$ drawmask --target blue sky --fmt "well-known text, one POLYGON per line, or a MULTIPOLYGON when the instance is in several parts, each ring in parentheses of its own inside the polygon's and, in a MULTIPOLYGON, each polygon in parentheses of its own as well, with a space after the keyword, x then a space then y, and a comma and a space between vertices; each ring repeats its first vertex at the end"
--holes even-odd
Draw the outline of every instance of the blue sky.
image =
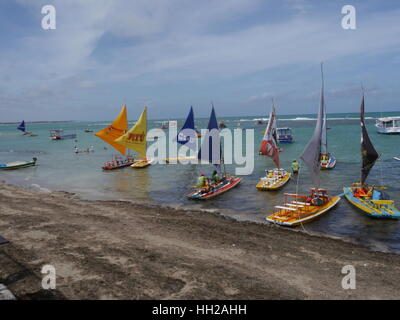
POLYGON ((326 95, 326 102, 329 112, 357 112, 359 108, 361 81, 366 89, 366 111, 400 111, 399 79, 400 61, 400 4, 398 0, 375 1, 237 0, 206 0, 202 1, 158 0, 1 0, 0 7, 0 122, 26 120, 107 120, 115 117, 123 103, 127 103, 129 119, 137 118, 144 105, 148 105, 150 118, 182 118, 187 114, 190 105, 194 105, 196 117, 208 117, 210 109, 210 100, 214 102, 218 116, 268 115, 270 107, 270 98, 274 97, 280 114, 316 113, 320 86, 319 63, 324 60, 326 95), (355 6, 357 13, 357 30, 344 30, 341 26, 341 7, 347 4, 355 6), (57 29, 45 31, 41 27, 41 7, 53 4, 57 11, 57 29))

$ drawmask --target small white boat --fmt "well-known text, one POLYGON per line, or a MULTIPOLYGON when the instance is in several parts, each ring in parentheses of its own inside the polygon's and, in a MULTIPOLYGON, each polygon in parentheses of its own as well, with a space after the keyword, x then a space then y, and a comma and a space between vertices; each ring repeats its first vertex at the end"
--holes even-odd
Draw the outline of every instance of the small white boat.
POLYGON ((377 119, 376 122, 375 127, 377 128, 377 132, 379 133, 386 134, 400 134, 400 116, 396 116, 398 117, 386 117, 377 119))

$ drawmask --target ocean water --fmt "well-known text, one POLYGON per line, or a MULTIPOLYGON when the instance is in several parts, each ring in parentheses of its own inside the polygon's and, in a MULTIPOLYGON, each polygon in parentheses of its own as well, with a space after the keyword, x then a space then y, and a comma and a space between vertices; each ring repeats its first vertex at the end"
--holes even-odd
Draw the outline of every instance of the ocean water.
MULTIPOLYGON (((87 128, 96 132, 110 123, 102 122, 27 123, 28 130, 38 133, 37 137, 22 136, 14 124, 0 124, 0 163, 38 158, 38 166, 14 171, 0 171, 0 180, 9 183, 38 190, 62 190, 76 193, 85 199, 121 200, 170 206, 176 208, 190 208, 214 210, 237 219, 265 223, 265 217, 271 213, 274 206, 284 203, 284 192, 292 192, 307 193, 311 185, 307 170, 302 170, 298 182, 294 179, 280 192, 260 192, 254 187, 267 169, 273 167, 272 160, 257 154, 266 125, 258 125, 255 120, 268 117, 220 117, 231 130, 238 127, 255 130, 255 143, 254 147, 255 167, 251 175, 243 176, 243 181, 238 187, 214 199, 203 202, 197 202, 186 198, 200 173, 211 174, 213 167, 209 165, 156 164, 145 169, 137 170, 129 168, 107 172, 101 170, 102 165, 115 153, 112 148, 91 133, 83 132, 87 128), (48 134, 50 129, 64 129, 64 133, 77 133, 77 140, 51 141, 48 134), (74 154, 74 146, 83 149, 94 146, 95 152, 74 154)), ((343 198, 335 208, 315 221, 303 225, 307 232, 337 237, 364 244, 379 250, 400 253, 400 221, 392 220, 375 220, 364 215, 354 208, 343 198)), ((360 179, 360 131, 358 114, 329 114, 328 127, 329 151, 333 153, 337 159, 337 166, 333 170, 321 172, 321 186, 327 189, 331 195, 342 194, 342 188, 360 179)), ((374 126, 375 118, 380 117, 381 113, 367 113, 366 119, 370 137, 381 157, 370 174, 367 182, 375 184, 383 183, 389 187, 388 192, 400 207, 400 161, 393 160, 393 156, 400 156, 400 135, 381 135, 376 132, 374 126)), ((284 151, 280 154, 283 167, 289 169, 291 160, 298 158, 311 136, 314 129, 316 115, 278 116, 278 127, 292 127, 295 143, 281 145, 284 151)), ((206 128, 208 119, 196 119, 196 125, 198 129, 206 128)), ((149 120, 149 128, 160 127, 161 120, 149 120)), ((234 173, 235 165, 227 165, 227 172, 234 173)), ((394 116, 400 113, 384 113, 383 116, 394 116)), ((185 119, 177 119, 180 127, 185 119)))

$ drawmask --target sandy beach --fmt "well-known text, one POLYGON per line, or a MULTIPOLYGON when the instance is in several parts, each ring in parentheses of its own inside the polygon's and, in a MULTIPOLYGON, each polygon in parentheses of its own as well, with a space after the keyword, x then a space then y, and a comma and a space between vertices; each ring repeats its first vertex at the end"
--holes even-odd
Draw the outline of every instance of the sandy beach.
POLYGON ((20 299, 280 299, 400 299, 400 256, 372 251, 366 248, 339 240, 315 236, 269 225, 235 221, 217 214, 194 211, 183 211, 160 207, 139 205, 116 201, 83 201, 73 194, 62 192, 54 192, 45 194, 0 184, 0 234, 11 242, 0 246, 0 283, 4 284, 20 299), (41 269, 44 264, 51 264, 56 268, 57 290, 46 291, 41 288, 41 269), (353 265, 356 269, 356 290, 343 290, 341 284, 344 275, 340 272, 344 265, 353 265))

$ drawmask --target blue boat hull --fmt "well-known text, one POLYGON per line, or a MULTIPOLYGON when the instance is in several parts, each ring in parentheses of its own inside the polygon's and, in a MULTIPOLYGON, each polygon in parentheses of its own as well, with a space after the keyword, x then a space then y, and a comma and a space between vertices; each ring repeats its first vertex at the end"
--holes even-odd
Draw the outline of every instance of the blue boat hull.
POLYGON ((348 187, 343 187, 344 195, 348 201, 366 215, 370 217, 381 219, 400 219, 400 211, 393 206, 395 205, 389 207, 388 205, 382 205, 378 208, 374 207, 374 203, 367 199, 365 200, 359 199, 361 198, 354 197, 352 189, 348 187), (390 212, 391 208, 393 211, 393 213, 390 212))

